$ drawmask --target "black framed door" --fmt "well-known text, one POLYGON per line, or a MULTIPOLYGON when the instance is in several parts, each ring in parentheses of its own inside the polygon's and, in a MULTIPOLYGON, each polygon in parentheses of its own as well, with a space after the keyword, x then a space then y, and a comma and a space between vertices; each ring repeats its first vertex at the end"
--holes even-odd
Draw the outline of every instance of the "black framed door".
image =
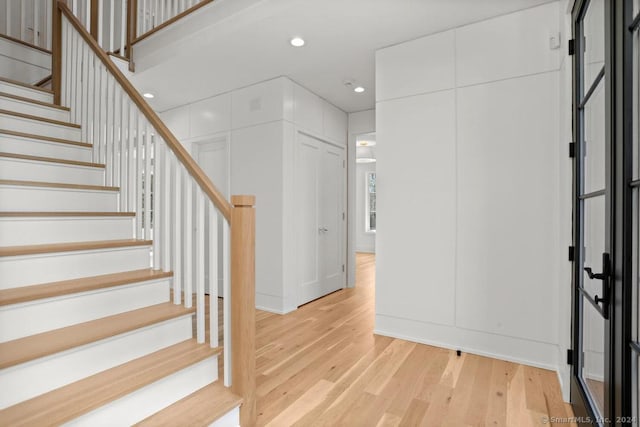
POLYGON ((575 414, 581 424, 622 424, 639 425, 640 346, 639 341, 640 318, 638 306, 640 301, 640 140, 638 127, 640 86, 639 54, 640 0, 575 0, 572 16, 574 41, 573 68, 574 205, 573 212, 574 255, 572 317, 571 400, 575 414))
POLYGON ((611 99, 606 66, 606 33, 609 29, 606 20, 606 0, 585 0, 577 3, 574 12, 574 141, 574 245, 573 344, 572 401, 576 415, 585 419, 605 419, 610 417, 610 355, 608 351, 611 347, 610 324, 610 291, 612 235, 611 228, 613 216, 611 172, 612 168, 611 141, 607 136, 609 104, 611 99))

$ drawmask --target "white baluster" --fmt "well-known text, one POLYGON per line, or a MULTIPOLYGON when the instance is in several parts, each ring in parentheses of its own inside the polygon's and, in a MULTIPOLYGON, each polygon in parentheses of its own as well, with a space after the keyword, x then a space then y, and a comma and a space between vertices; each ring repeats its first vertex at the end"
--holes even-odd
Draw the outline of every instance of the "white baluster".
POLYGON ((174 300, 174 304, 181 304, 182 274, 182 250, 183 246, 182 235, 182 185, 181 178, 182 174, 180 166, 175 158, 172 155, 172 169, 174 172, 174 195, 173 206, 174 210, 173 214, 174 218, 174 235, 173 239, 174 243, 173 250, 173 268, 174 300))
POLYGON ((161 167, 164 165, 165 145, 164 141, 157 135, 154 137, 153 150, 153 195, 152 200, 153 208, 152 212, 153 216, 152 225, 153 223, 153 265, 154 269, 161 269, 161 245, 164 235, 161 229, 163 222, 164 212, 161 211, 162 201, 165 197, 165 189, 163 185, 163 179, 164 172, 161 167))
POLYGON ((88 141, 88 132, 89 128, 88 124, 89 120, 89 113, 88 108, 91 98, 89 86, 89 73, 90 69, 89 66, 90 60, 94 57, 89 47, 83 43, 82 48, 82 89, 81 99, 82 101, 82 108, 80 124, 81 124, 81 137, 83 141, 88 141))
POLYGON ((77 17, 81 20, 83 20, 82 19, 78 12, 78 0, 73 0, 72 3, 72 11, 73 15, 77 17))
POLYGON ((163 235, 162 246, 162 269, 166 272, 170 271, 171 267, 171 219, 170 215, 171 211, 171 159, 172 153, 170 149, 165 146, 163 173, 163 192, 164 196, 162 200, 163 201, 162 230, 163 235))
POLYGON ((12 34, 12 19, 11 12, 12 14, 12 9, 11 7, 12 3, 10 0, 6 0, 5 3, 5 9, 6 13, 5 15, 6 27, 7 35, 11 36, 12 34))
MULTIPOLYGON (((98 0, 98 18, 99 28, 102 26, 103 20, 104 0, 98 0)), ((98 31, 98 45, 104 49, 104 28, 102 28, 102 29, 98 31)))
POLYGON ((77 63, 76 58, 78 54, 78 40, 75 31, 72 31, 71 44, 71 61, 70 76, 69 83, 71 92, 70 105, 69 105, 71 112, 71 120, 75 122, 77 113, 76 102, 76 90, 75 83, 77 80, 77 71, 76 67, 77 63))
POLYGON ((233 344, 231 340, 231 302, 229 274, 230 264, 230 257, 229 224, 223 220, 222 223, 222 246, 223 254, 222 258, 223 280, 223 331, 224 347, 223 354, 224 362, 223 373, 225 386, 230 387, 232 382, 231 373, 231 347, 233 344))
MULTIPOLYGON (((53 49, 52 48, 52 33, 51 35, 52 27, 52 14, 53 0, 47 0, 45 6, 45 16, 43 25, 44 25, 44 47, 49 50, 53 49)), ((7 3, 11 3, 8 0, 7 3)), ((6 31, 9 31, 8 27, 6 31)))
POLYGON ((205 339, 205 274, 205 227, 204 217, 205 213, 204 194, 198 185, 196 192, 196 216, 197 220, 196 251, 196 286, 197 292, 196 301, 197 311, 196 309, 197 339, 197 343, 204 343, 205 339))
POLYGON ((106 162, 105 160, 106 168, 106 178, 108 186, 114 186, 114 173, 113 169, 115 162, 115 144, 114 113, 115 99, 114 95, 116 81, 109 72, 107 75, 107 95, 103 100, 106 104, 106 150, 106 162))
POLYGON ((100 76, 100 117, 99 121, 100 127, 100 163, 107 163, 108 156, 107 150, 108 144, 107 137, 108 139, 107 130, 107 120, 108 108, 110 108, 105 101, 107 98, 109 73, 102 63, 98 63, 101 71, 100 76))
POLYGON ((91 5, 90 1, 88 1, 84 4, 85 6, 85 10, 84 8, 85 14, 85 19, 84 24, 85 22, 85 28, 87 28, 90 33, 91 29, 91 5))
POLYGON ((127 0, 121 0, 120 26, 120 41, 119 52, 120 56, 125 57, 125 50, 127 18, 127 0))
POLYGON ((142 180, 143 168, 143 154, 144 144, 143 137, 144 139, 143 130, 143 118, 141 114, 138 114, 138 122, 136 136, 136 148, 135 152, 136 158, 136 168, 135 172, 136 188, 135 194, 136 212, 136 221, 137 229, 136 238, 140 239, 144 239, 143 226, 143 211, 142 207, 143 191, 143 184, 142 180))
MULTIPOLYGON (((119 85, 114 84, 113 102, 114 102, 113 124, 114 134, 113 142, 114 146, 113 151, 112 178, 112 185, 121 187, 121 172, 120 168, 122 152, 122 128, 121 101, 122 91, 119 85)), ((118 196, 120 201, 121 196, 121 188, 118 196)), ((119 203, 119 210, 121 210, 121 200, 119 203)))
POLYGON ((151 200, 151 183, 153 179, 151 175, 152 141, 153 137, 152 134, 154 131, 152 127, 147 123, 145 134, 145 142, 144 149, 145 147, 144 160, 144 227, 145 229, 144 238, 148 240, 152 240, 151 231, 151 215, 152 211, 151 200))
POLYGON ((120 208, 121 212, 129 212, 128 197, 128 178, 127 174, 128 170, 127 166, 128 156, 128 142, 130 137, 129 130, 129 114, 127 102, 128 98, 127 94, 121 91, 121 98, 120 102, 121 106, 121 136, 120 159, 120 179, 119 183, 120 187, 120 208))
POLYGON ((40 20, 39 1, 35 0, 33 2, 33 44, 37 46, 41 46, 41 42, 39 34, 40 32, 40 20))
MULTIPOLYGON (((135 154, 135 149, 137 137, 136 131, 137 123, 137 110, 129 100, 129 122, 128 141, 127 184, 128 189, 127 192, 128 200, 127 204, 129 212, 136 212, 136 202, 135 193, 137 189, 136 185, 135 170, 136 161, 135 154)), ((140 238, 140 234, 135 234, 135 238, 140 238)), ((137 232, 137 219, 135 231, 137 232)))
POLYGON ((210 346, 213 348, 219 346, 218 325, 218 214, 213 204, 209 199, 208 204, 208 249, 209 285, 210 319, 209 323, 210 333, 210 346))
POLYGON ((99 62, 94 60, 94 71, 93 94, 93 140, 91 141, 93 145, 94 159, 95 163, 100 161, 101 141, 100 117, 101 101, 101 68, 99 62))
POLYGON ((26 19, 26 1, 22 1, 21 3, 20 16, 20 39, 24 41, 28 40, 27 39, 26 34, 27 30, 26 19))
POLYGON ((109 43, 108 52, 115 52, 115 44, 114 40, 115 32, 115 0, 111 0, 110 5, 109 28, 108 27, 109 34, 109 43))
POLYGON ((193 191, 193 182, 191 177, 188 173, 184 175, 186 180, 184 187, 185 195, 185 201, 184 206, 185 210, 184 215, 184 225, 185 229, 184 233, 184 289, 185 307, 189 308, 192 307, 193 263, 192 252, 193 238, 193 224, 192 226, 193 211, 192 207, 193 199, 192 195, 193 191))
POLYGON ((70 97, 69 71, 70 65, 70 30, 69 25, 65 19, 62 22, 62 66, 61 75, 62 93, 61 100, 63 106, 68 106, 70 97))

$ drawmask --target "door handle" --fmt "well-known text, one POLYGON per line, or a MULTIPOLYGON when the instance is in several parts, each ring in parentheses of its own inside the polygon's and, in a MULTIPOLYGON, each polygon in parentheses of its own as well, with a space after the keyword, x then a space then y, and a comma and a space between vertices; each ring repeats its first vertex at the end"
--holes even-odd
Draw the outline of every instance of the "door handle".
POLYGON ((328 232, 328 228, 324 227, 320 227, 319 229, 318 227, 318 231, 321 233, 325 233, 328 232))
POLYGON ((593 273, 592 268, 588 267, 585 267, 584 270, 588 275, 589 279, 594 280, 594 279, 603 281, 602 286, 602 297, 595 295, 594 300, 596 304, 602 303, 604 312, 605 318, 608 318, 608 304, 609 284, 608 282, 611 274, 610 255, 607 253, 603 253, 602 258, 602 273, 593 273))

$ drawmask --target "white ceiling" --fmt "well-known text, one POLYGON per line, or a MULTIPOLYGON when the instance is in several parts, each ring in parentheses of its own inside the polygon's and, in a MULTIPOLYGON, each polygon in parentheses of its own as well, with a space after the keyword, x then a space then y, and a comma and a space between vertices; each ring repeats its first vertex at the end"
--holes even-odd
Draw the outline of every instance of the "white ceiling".
MULTIPOLYGON (((545 3, 551 0, 246 0, 242 9, 226 19, 219 19, 201 30, 192 28, 188 36, 183 26, 181 39, 165 47, 163 60, 156 63, 142 60, 136 63, 137 71, 133 82, 143 91, 151 91, 157 94, 151 105, 160 111, 283 75, 289 77, 347 112, 366 110, 374 107, 374 73, 375 51, 381 48, 444 30, 545 3), (367 92, 357 94, 345 87, 343 83, 347 78, 365 87, 367 92), (302 36, 307 42, 303 48, 292 48, 288 41, 294 36, 302 36), (172 56, 166 60, 166 52, 172 52, 172 56)), ((217 0, 202 10, 205 14, 239 0, 217 0)), ((164 36, 166 41, 180 39, 177 34, 170 34, 170 27, 164 36)))

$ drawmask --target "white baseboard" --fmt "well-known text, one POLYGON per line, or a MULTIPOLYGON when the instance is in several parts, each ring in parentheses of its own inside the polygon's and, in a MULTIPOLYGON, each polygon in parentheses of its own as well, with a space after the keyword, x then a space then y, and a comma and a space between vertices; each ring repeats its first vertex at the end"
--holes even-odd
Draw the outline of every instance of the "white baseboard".
POLYGON ((514 338, 506 336, 462 329, 450 326, 427 323, 377 314, 374 333, 391 337, 454 350, 459 350, 474 354, 554 371, 558 372, 558 345, 514 338))

